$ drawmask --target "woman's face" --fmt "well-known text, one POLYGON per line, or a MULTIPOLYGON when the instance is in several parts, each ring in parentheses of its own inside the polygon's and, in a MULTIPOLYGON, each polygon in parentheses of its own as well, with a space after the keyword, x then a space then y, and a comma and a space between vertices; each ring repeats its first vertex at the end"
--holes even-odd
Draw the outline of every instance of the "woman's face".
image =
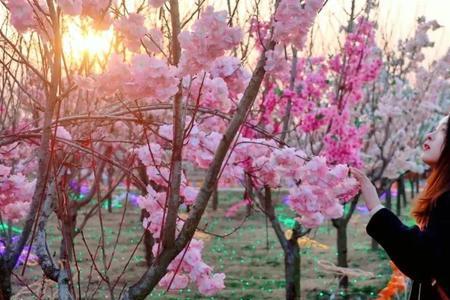
POLYGON ((446 136, 448 120, 449 116, 442 118, 435 130, 427 134, 425 141, 423 145, 423 152, 421 157, 423 161, 427 164, 432 167, 437 163, 440 157, 442 151, 444 147, 445 137, 446 136))

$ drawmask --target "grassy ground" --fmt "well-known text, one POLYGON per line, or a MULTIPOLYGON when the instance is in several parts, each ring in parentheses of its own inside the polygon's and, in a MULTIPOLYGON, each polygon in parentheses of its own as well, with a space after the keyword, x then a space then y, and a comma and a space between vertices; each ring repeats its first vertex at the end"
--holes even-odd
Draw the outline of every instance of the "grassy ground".
MULTIPOLYGON (((226 238, 220 238, 202 234, 197 236, 205 241, 204 260, 213 267, 216 272, 224 272, 226 276, 226 289, 213 297, 203 297, 196 291, 196 287, 192 285, 176 294, 169 294, 159 288, 151 294, 151 299, 284 299, 284 262, 283 253, 271 227, 266 227, 266 221, 262 213, 254 211, 238 231, 226 238)), ((119 276, 131 256, 131 262, 116 287, 116 294, 124 287, 136 281, 145 270, 144 251, 142 246, 132 255, 133 248, 139 239, 142 229, 139 219, 139 211, 128 204, 124 220, 123 230, 120 235, 117 249, 113 248, 124 208, 115 207, 112 213, 108 213, 104 209, 103 214, 107 263, 114 250, 115 254, 108 274, 114 279, 119 276)), ((391 272, 387 258, 383 250, 371 251, 371 239, 364 232, 369 216, 357 211, 350 221, 348 232, 348 247, 349 267, 375 273, 374 278, 362 277, 351 278, 350 299, 374 299, 379 290, 383 288, 389 279, 391 272)), ((336 263, 336 231, 329 222, 310 233, 309 237, 327 247, 323 249, 310 246, 301 249, 301 279, 302 299, 339 299, 338 278, 334 275, 327 272, 317 264, 320 259, 336 263)), ((75 245, 79 275, 74 264, 74 280, 82 282, 81 296, 85 299, 109 299, 106 285, 97 286, 101 281, 92 264, 85 244, 79 235, 75 245), (92 277, 91 284, 87 287, 88 277, 92 277)), ((230 232, 241 223, 245 216, 245 208, 232 218, 224 218, 224 213, 230 205, 242 199, 242 193, 229 192, 220 194, 218 211, 207 209, 201 224, 207 224, 208 231, 223 235, 230 232)), ((53 283, 47 282, 43 285, 42 273, 38 266, 29 266, 26 270, 23 280, 32 286, 36 293, 43 291, 44 299, 51 299, 56 295, 53 283)), ((88 224, 85 230, 85 238, 90 251, 94 256, 101 234, 98 218, 93 218, 88 224)), ((49 241, 51 252, 59 253, 59 241, 57 237, 57 223, 53 219, 49 231, 49 241)), ((277 213, 285 224, 292 217, 291 212, 282 204, 277 204, 277 213)), ((16 279, 15 292, 20 294, 15 299, 32 299, 31 294, 21 287, 16 279)), ((101 250, 96 257, 97 268, 103 271, 104 267, 101 250)))

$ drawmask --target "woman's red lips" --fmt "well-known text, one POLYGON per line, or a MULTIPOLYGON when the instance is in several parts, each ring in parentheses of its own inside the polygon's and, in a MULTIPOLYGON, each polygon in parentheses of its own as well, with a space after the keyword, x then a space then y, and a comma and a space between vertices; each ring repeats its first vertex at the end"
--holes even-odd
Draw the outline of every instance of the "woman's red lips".
POLYGON ((425 151, 426 149, 426 151, 430 149, 430 146, 428 144, 424 144, 423 147, 425 151))

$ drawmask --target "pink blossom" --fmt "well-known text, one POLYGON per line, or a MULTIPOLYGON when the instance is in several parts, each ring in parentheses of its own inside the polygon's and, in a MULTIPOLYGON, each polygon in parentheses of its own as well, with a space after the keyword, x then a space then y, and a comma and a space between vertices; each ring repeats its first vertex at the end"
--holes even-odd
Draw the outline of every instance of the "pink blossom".
POLYGON ((17 201, 12 203, 2 204, 2 208, 0 210, 4 218, 11 221, 11 222, 16 223, 25 218, 29 211, 30 207, 30 202, 19 202, 17 201))
POLYGON ((199 192, 200 191, 196 188, 188 186, 184 187, 182 187, 181 194, 183 197, 184 195, 184 203, 187 205, 192 205, 194 204, 196 199, 199 192))
MULTIPOLYGON (((111 0, 83 0, 82 15, 91 17, 94 21, 94 28, 98 30, 105 30, 109 28, 112 23, 111 17, 108 11, 111 0)), ((116 1, 111 1, 114 2, 116 1)))
POLYGON ((344 164, 340 164, 335 166, 328 172, 327 177, 328 181, 329 181, 335 185, 346 178, 347 178, 349 172, 349 168, 345 165, 344 164))
POLYGON ((316 156, 309 161, 302 167, 303 171, 301 177, 302 179, 307 181, 312 184, 317 184, 317 183, 320 179, 325 177, 328 171, 328 167, 326 163, 326 158, 324 157, 316 156))
POLYGON ((290 147, 286 147, 281 149, 275 149, 272 154, 271 159, 271 164, 274 165, 277 171, 280 175, 286 179, 289 178, 299 178, 302 171, 301 167, 305 164, 305 160, 307 159, 307 155, 303 151, 290 147))
POLYGON ((280 174, 276 169, 270 162, 270 157, 260 156, 262 157, 255 158, 253 162, 253 166, 255 177, 255 182, 254 182, 257 187, 262 187, 266 185, 270 187, 275 188, 279 187, 281 183, 281 178, 280 174))
POLYGON ((97 83, 95 79, 91 77, 84 77, 77 75, 76 74, 73 78, 74 83, 75 82, 79 89, 87 90, 88 91, 93 91, 96 87, 97 89, 97 83))
POLYGON ((208 76, 204 78, 198 78, 190 83, 185 81, 184 85, 185 87, 185 94, 189 93, 188 94, 191 99, 192 104, 195 105, 198 99, 201 107, 206 107, 211 109, 225 112, 229 112, 232 107, 232 103, 228 96, 228 89, 226 84, 224 80, 219 77, 211 79, 208 76))
POLYGON ((320 210, 320 206, 319 199, 315 192, 314 187, 307 184, 304 184, 297 187, 290 189, 288 200, 288 204, 293 210, 297 212, 301 215, 305 215, 316 212, 320 210))
POLYGON ((322 224, 324 220, 324 216, 319 212, 315 212, 307 215, 303 215, 295 219, 298 221, 298 222, 307 228, 313 228, 317 227, 321 224, 322 224))
POLYGON ((211 75, 214 77, 221 77, 226 83, 231 97, 236 98, 239 94, 243 92, 247 86, 250 79, 250 73, 246 69, 241 66, 241 62, 238 58, 234 57, 223 56, 215 60, 215 61, 211 70, 211 75))
POLYGON ((65 14, 72 15, 80 15, 82 12, 82 7, 83 1, 81 0, 58 0, 57 2, 59 6, 65 14))
POLYGON ((330 219, 334 219, 341 218, 343 215, 344 210, 342 205, 338 203, 333 203, 333 204, 327 207, 323 210, 323 215, 328 218, 330 219))
POLYGON ((144 25, 145 18, 141 15, 136 13, 132 13, 127 16, 122 16, 119 20, 115 21, 114 26, 117 32, 121 34, 123 37, 127 48, 132 51, 137 52, 139 51, 141 45, 141 41, 144 37, 147 32, 147 30, 144 25))
POLYGON ((162 163, 165 153, 164 151, 159 144, 153 143, 149 143, 149 145, 145 145, 137 149, 136 151, 141 162, 146 166, 154 166, 154 165, 158 166, 162 163))
POLYGON ((163 137, 164 139, 171 140, 173 139, 173 126, 171 125, 163 125, 159 127, 159 135, 163 137))
POLYGON ((278 41, 287 44, 291 43, 299 49, 303 48, 304 43, 308 32, 319 10, 322 6, 323 2, 322 0, 307 0, 303 6, 298 0, 282 0, 279 5, 275 14, 274 31, 274 38, 278 41))
POLYGON ((344 202, 346 202, 350 200, 356 196, 359 193, 360 187, 359 183, 355 178, 351 177, 347 177, 334 188, 334 192, 336 193, 336 197, 344 202))
POLYGON ((216 132, 212 132, 208 134, 202 132, 199 133, 200 142, 198 150, 195 154, 195 163, 201 168, 208 168, 213 159, 213 155, 219 143, 222 138, 222 135, 216 132))
POLYGON ((198 73, 199 71, 207 69, 216 58, 224 55, 225 51, 230 49, 239 44, 242 34, 239 28, 229 28, 226 19, 227 11, 215 12, 213 6, 208 6, 197 21, 193 24, 191 32, 184 31, 179 34, 178 39, 183 50, 180 62, 180 70, 182 75, 190 74, 192 75, 198 73))
POLYGON ((93 17, 93 18, 100 15, 101 14, 105 13, 108 8, 109 8, 110 0, 83 0, 83 4, 82 9, 83 7, 82 13, 89 16, 93 17))
POLYGON ((157 28, 152 28, 148 30, 147 34, 143 37, 142 41, 146 49, 146 51, 154 53, 160 53, 164 46, 164 38, 162 32, 157 28))
POLYGON ((260 51, 264 50, 265 44, 266 46, 270 38, 270 32, 271 26, 270 22, 264 22, 260 20, 257 18, 252 18, 251 21, 250 32, 253 37, 256 41, 256 48, 260 51))
MULTIPOLYGON (((202 251, 204 246, 202 241, 194 238, 187 247, 180 252, 177 256, 169 265, 167 269, 169 271, 160 282, 159 285, 168 289, 170 282, 173 279, 172 285, 170 285, 170 290, 176 290, 186 287, 189 281, 194 282, 197 286, 200 293, 206 296, 211 296, 218 292, 224 288, 224 282, 225 274, 221 273, 213 273, 213 269, 202 260, 202 251), (174 278, 175 271, 177 272, 174 278)), ((155 243, 152 250, 153 254, 157 256, 158 244, 155 243)))
POLYGON ((224 281, 225 277, 225 273, 216 273, 211 276, 205 275, 201 276, 200 279, 197 279, 197 285, 200 293, 206 296, 211 296, 215 294, 221 290, 225 288, 224 281))
POLYGON ((64 127, 60 126, 58 126, 56 130, 56 137, 68 140, 72 140, 72 136, 71 135, 64 127))
POLYGON ((30 5, 27 0, 7 0, 7 7, 10 12, 11 23, 20 34, 30 29, 35 27, 37 25, 34 14, 33 9, 30 5))
POLYGON ((105 72, 98 76, 97 80, 97 84, 99 88, 100 93, 106 96, 110 96, 118 91, 122 92, 124 88, 124 83, 131 77, 131 73, 127 64, 124 63, 119 55, 113 54, 109 61, 105 72))
POLYGON ((34 191, 35 187, 35 181, 29 181, 21 174, 10 174, 11 168, 0 164, 0 211, 2 218, 13 222, 17 222, 27 215, 34 191))
POLYGON ((3 176, 4 177, 10 174, 11 168, 12 167, 8 167, 4 165, 1 165, 0 163, 0 176, 3 176))
POLYGON ((234 217, 241 208, 247 206, 251 205, 252 201, 249 199, 245 199, 243 200, 238 202, 229 207, 225 213, 225 217, 230 218, 230 217, 234 217))
POLYGON ((266 71, 266 72, 277 75, 288 74, 289 70, 289 66, 288 63, 285 58, 284 55, 283 47, 277 45, 275 49, 273 50, 269 50, 265 52, 266 59, 266 63, 264 67, 266 71))
POLYGON ((136 98, 145 98, 151 101, 154 100, 164 101, 175 95, 178 90, 178 80, 176 76, 176 69, 172 66, 168 66, 163 60, 145 55, 137 55, 133 57, 130 69, 131 75, 131 80, 126 83, 125 92, 129 97, 136 98))
POLYGON ((158 8, 162 6, 167 0, 148 0, 149 5, 155 7, 153 8, 158 8))
POLYGON ((148 166, 146 169, 146 173, 150 180, 156 181, 154 182, 158 184, 159 184, 163 186, 167 185, 169 178, 170 171, 167 167, 162 167, 148 166))
POLYGON ((187 275, 183 274, 175 274, 175 272, 171 271, 170 271, 162 278, 158 284, 159 286, 164 288, 168 288, 170 292, 175 292, 181 289, 183 289, 187 287, 189 283, 189 278, 187 275), (170 288, 169 288, 169 284, 170 284, 170 288))

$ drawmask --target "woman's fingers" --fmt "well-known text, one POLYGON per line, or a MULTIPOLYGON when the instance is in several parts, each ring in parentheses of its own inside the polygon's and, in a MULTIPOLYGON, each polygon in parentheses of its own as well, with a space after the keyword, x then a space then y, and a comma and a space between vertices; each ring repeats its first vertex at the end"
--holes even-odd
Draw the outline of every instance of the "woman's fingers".
POLYGON ((368 180, 368 177, 361 171, 355 168, 351 168, 351 172, 359 181, 368 180))
POLYGON ((360 181, 363 179, 362 173, 358 170, 352 167, 350 169, 352 174, 360 181))

